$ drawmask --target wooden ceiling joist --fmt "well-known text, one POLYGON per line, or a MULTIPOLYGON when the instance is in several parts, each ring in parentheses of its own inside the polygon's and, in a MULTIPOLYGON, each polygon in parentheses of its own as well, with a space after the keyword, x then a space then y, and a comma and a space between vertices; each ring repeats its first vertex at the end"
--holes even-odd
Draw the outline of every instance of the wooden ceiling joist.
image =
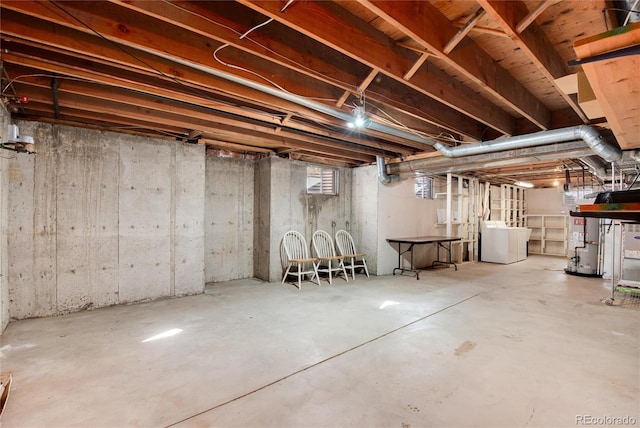
POLYGON ((422 68, 416 73, 410 81, 406 81, 404 77, 416 60, 415 53, 403 49, 384 35, 374 31, 364 23, 344 13, 331 13, 332 4, 305 2, 303 8, 295 3, 282 14, 279 3, 266 0, 239 0, 239 2, 289 27, 373 68, 378 68, 380 72, 392 78, 397 79, 416 90, 489 126, 496 127, 500 131, 510 135, 515 131, 515 120, 505 112, 494 107, 480 96, 446 75, 422 68), (341 28, 350 28, 350 40, 341 37, 341 28))
POLYGON ((463 74, 493 96, 500 98, 515 110, 534 123, 542 129, 550 129, 550 113, 546 107, 485 52, 471 40, 459 45, 448 54, 444 51, 446 46, 442 39, 451 40, 457 36, 458 30, 436 7, 427 2, 418 2, 414 3, 359 0, 360 3, 387 21, 392 23, 421 45, 439 55, 439 59, 463 74))
MULTIPOLYGON (((522 1, 516 0, 506 2, 497 0, 476 0, 493 19, 498 22, 515 43, 533 62, 541 73, 546 77, 573 110, 583 123, 588 123, 589 120, 575 99, 563 91, 556 85, 555 80, 571 73, 568 67, 551 45, 544 33, 537 27, 533 21, 520 31, 517 30, 519 24, 526 21, 531 15, 522 1)), ((557 2, 544 2, 547 7, 557 2)))

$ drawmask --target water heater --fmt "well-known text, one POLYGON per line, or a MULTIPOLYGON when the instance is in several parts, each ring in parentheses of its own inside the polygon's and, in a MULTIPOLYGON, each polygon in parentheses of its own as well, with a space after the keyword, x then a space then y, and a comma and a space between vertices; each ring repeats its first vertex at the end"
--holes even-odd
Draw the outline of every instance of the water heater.
POLYGON ((569 232, 569 258, 568 265, 565 271, 568 274, 593 277, 602 277, 600 266, 600 219, 596 218, 576 217, 572 217, 569 232))

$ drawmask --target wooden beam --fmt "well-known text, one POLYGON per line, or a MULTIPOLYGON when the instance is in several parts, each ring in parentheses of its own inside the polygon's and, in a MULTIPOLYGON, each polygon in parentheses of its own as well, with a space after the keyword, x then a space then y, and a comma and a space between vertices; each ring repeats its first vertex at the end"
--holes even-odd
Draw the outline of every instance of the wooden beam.
POLYGON ((361 81, 357 88, 357 93, 361 93, 365 91, 378 74, 380 70, 373 68, 370 72, 366 77, 366 78, 361 81))
POLYGON ((444 47, 442 51, 446 54, 449 54, 466 36, 470 32, 480 19, 486 12, 480 7, 474 14, 472 14, 462 27, 458 31, 455 36, 454 35, 444 47))
MULTIPOLYGON (((166 28, 165 35, 156 37, 147 30, 136 31, 134 36, 114 31, 109 17, 94 16, 90 11, 73 9, 73 13, 90 24, 98 32, 114 33, 110 40, 124 43, 143 50, 135 52, 135 59, 113 44, 96 36, 70 18, 60 15, 60 11, 52 10, 50 4, 21 1, 2 1, 0 5, 3 12, 0 17, 3 21, 2 32, 17 38, 22 38, 36 42, 46 46, 58 46, 67 52, 76 52, 81 57, 95 61, 133 68, 169 80, 176 80, 201 87, 205 87, 209 90, 219 88, 247 101, 266 100, 265 104, 324 123, 329 123, 327 116, 283 100, 216 78, 206 73, 171 63, 166 58, 159 58, 153 54, 172 54, 172 46, 180 46, 178 40, 166 45, 162 39, 175 33, 175 29, 166 28), (15 12, 51 22, 45 22, 38 19, 26 19, 15 12), (190 81, 189 76, 198 76, 190 81), (154 40, 151 48, 149 40, 154 40), (141 39, 145 42, 136 44, 141 39)), ((416 100, 415 109, 423 112, 422 120, 434 125, 448 124, 446 129, 478 139, 478 134, 469 134, 468 129, 476 128, 475 121, 464 117, 455 110, 422 94, 421 98, 417 98, 414 90, 406 88, 391 95, 391 100, 398 104, 409 98, 416 100)), ((202 61, 209 65, 219 67, 221 71, 229 72, 223 66, 210 59, 211 49, 201 54, 202 61)), ((444 86, 433 90, 445 94, 459 92, 455 86, 444 86)), ((472 108, 477 111, 490 110, 494 107, 488 107, 479 101, 472 108)), ((176 49, 176 56, 184 55, 181 51, 192 50, 188 45, 176 49)), ((281 70, 269 72, 284 76, 290 76, 290 72, 281 70)), ((471 98, 462 96, 461 100, 468 104, 476 103, 471 98)), ((308 96, 324 98, 326 94, 315 93, 308 96)), ((77 3, 64 3, 65 7, 70 8, 77 3)), ((130 21, 134 15, 129 11, 127 16, 130 21)), ((263 80, 253 76, 259 83, 264 84, 263 80)), ((249 63, 256 63, 250 58, 245 58, 249 63)), ((499 118, 507 113, 497 112, 499 118)), ((129 27, 121 22, 123 29, 129 27)), ((130 28, 135 28, 135 24, 129 24, 130 28)), ((279 82, 285 85, 285 79, 279 82)), ((245 52, 249 52, 245 45, 245 52)))
MULTIPOLYGON (((480 26, 475 25, 475 26, 471 28, 471 32, 485 34, 498 37, 509 38, 509 36, 504 31, 497 29, 488 27, 480 26)), ((458 28, 464 27, 467 21, 461 20, 452 21, 452 25, 458 28)))
MULTIPOLYGON (((2 12, 0 16, 0 31, 4 40, 14 41, 36 47, 35 52, 47 49, 47 51, 61 53, 61 59, 73 54, 77 62, 83 64, 83 72, 79 71, 73 72, 73 68, 59 62, 58 66, 67 69, 67 74, 76 77, 92 79, 97 74, 102 74, 105 79, 114 71, 99 72, 106 69, 103 64, 137 73, 135 77, 125 77, 121 79, 138 86, 138 90, 154 93, 160 92, 167 86, 183 86, 184 97, 190 97, 192 102, 197 99, 198 103, 237 114, 252 115, 252 111, 243 111, 228 103, 221 103, 204 96, 194 95, 210 92, 233 97, 254 104, 286 112, 295 112, 322 123, 329 123, 332 119, 306 108, 256 90, 252 90, 213 76, 207 73, 173 63, 165 59, 141 52, 136 53, 137 61, 113 44, 98 37, 62 27, 37 19, 26 20, 11 10, 5 10, 6 2, 1 2, 2 12), (155 82, 156 77, 170 83, 155 82), (150 76, 145 80, 144 75, 150 76)), ((116 72, 121 76, 133 76, 124 72, 116 72)))
POLYGON ((344 90, 357 85, 357 76, 343 67, 337 67, 323 60, 321 56, 304 53, 298 48, 300 43, 285 43, 262 32, 254 31, 247 37, 239 38, 248 29, 240 24, 215 11, 215 7, 222 7, 226 9, 240 8, 227 1, 224 5, 206 4, 206 2, 180 1, 165 2, 161 1, 133 0, 109 0, 114 4, 152 17, 188 31, 193 32, 229 45, 261 58, 281 65, 329 84, 339 87, 344 90))
POLYGON ((561 0, 544 0, 536 6, 523 18, 518 23, 516 27, 516 31, 518 34, 524 31, 528 26, 534 22, 537 17, 549 7, 559 2, 561 0))
MULTIPOLYGON (((120 49, 130 53, 128 63, 138 62, 143 67, 150 69, 140 59, 137 51, 127 51, 127 47, 174 61, 205 65, 214 72, 230 73, 232 69, 225 65, 211 60, 213 52, 218 46, 212 44, 212 40, 195 33, 183 31, 177 37, 175 28, 163 22, 139 15, 106 2, 86 3, 82 2, 58 3, 45 3, 21 1, 2 1, 1 7, 38 17, 81 32, 93 35, 97 32, 101 37, 122 45, 120 49)), ((267 84, 261 76, 269 76, 269 81, 301 96, 319 99, 333 98, 334 88, 324 83, 299 74, 275 63, 252 57, 248 62, 243 58, 241 70, 233 69, 233 73, 244 79, 263 85, 267 84)), ((244 52, 228 48, 225 52, 225 60, 232 62, 237 58, 242 58, 244 52)))
MULTIPOLYGON (((343 141, 333 141, 329 139, 298 134, 290 131, 277 132, 272 128, 225 117, 212 115, 205 109, 186 108, 172 101, 153 99, 145 99, 124 91, 119 91, 113 88, 92 87, 91 92, 87 90, 86 84, 79 82, 68 82, 60 92, 61 105, 78 109, 83 108, 94 111, 101 111, 118 116, 123 110, 127 116, 140 119, 151 115, 161 122, 175 126, 181 126, 187 129, 196 129, 203 134, 232 136, 236 135, 245 140, 254 140, 259 136, 261 144, 290 146, 291 144, 317 147, 328 147, 332 150, 349 151, 354 158, 358 158, 358 153, 374 156, 383 150, 396 152, 397 148, 383 144, 380 150, 380 144, 365 140, 362 145, 343 141), (66 100, 66 104, 62 104, 62 100, 66 100), (367 148, 366 143, 372 146, 367 148)), ((42 90, 32 89, 28 92, 38 101, 47 101, 43 96, 42 90)))
POLYGON ((576 119, 587 124, 589 120, 576 101, 558 87, 555 80, 571 73, 568 66, 552 46, 542 30, 532 23, 519 34, 516 29, 518 23, 527 17, 529 13, 524 3, 519 0, 508 1, 494 0, 477 0, 489 15, 501 26, 514 42, 531 60, 556 89, 575 113, 576 119))
POLYGON ((233 151, 238 152, 246 152, 265 153, 267 154, 276 152, 274 150, 252 146, 245 145, 232 143, 227 142, 218 140, 205 138, 201 138, 198 143, 203 144, 220 149, 233 151))
MULTIPOLYGON (((582 67, 595 96, 622 150, 640 149, 640 86, 638 78, 638 65, 637 56, 622 56, 614 59, 584 63, 582 67)), ((640 21, 626 26, 581 40, 575 43, 574 49, 579 59, 586 59, 609 52, 617 52, 626 47, 636 48, 640 47, 640 21)))
MULTIPOLYGON (((507 113, 457 81, 446 74, 422 67, 409 82, 403 78, 415 62, 415 54, 401 48, 390 38, 375 30, 366 23, 346 13, 336 5, 328 2, 305 2, 303 8, 290 7, 284 13, 280 13, 281 3, 266 0, 238 0, 244 5, 263 14, 344 54, 371 67, 380 69, 381 73, 398 80, 418 91, 489 126, 508 134, 515 130, 515 119, 507 113), (341 29, 349 28, 350 38, 345 38, 341 29)), ((389 4, 400 5, 405 2, 390 2, 389 4)), ((409 4, 424 4, 428 2, 417 2, 409 4)))
POLYGON ((426 48, 440 55, 440 59, 470 79, 481 88, 492 96, 504 102, 537 125, 541 129, 549 129, 550 123, 550 111, 518 81, 496 62, 472 40, 467 40, 447 55, 443 52, 445 47, 443 40, 451 40, 458 32, 445 15, 429 2, 422 1, 414 2, 392 2, 372 0, 358 0, 360 4, 401 30, 410 37, 421 44, 426 48))
POLYGON ((427 52, 423 52, 403 77, 403 79, 408 81, 409 80, 413 77, 418 70, 431 55, 431 54, 427 52))

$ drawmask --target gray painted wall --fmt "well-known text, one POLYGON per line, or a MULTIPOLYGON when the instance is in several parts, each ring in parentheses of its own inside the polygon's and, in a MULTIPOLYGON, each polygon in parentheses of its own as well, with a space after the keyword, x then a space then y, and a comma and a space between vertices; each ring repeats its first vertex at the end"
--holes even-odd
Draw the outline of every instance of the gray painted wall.
POLYGON ((53 315, 90 308, 202 292, 204 287, 204 147, 105 132, 30 122, 19 122, 20 132, 34 136, 38 153, 34 156, 20 156, 10 161, 9 198, 9 274, 10 316, 15 319, 53 315))
MULTIPOLYGON (((378 232, 376 245, 378 264, 377 275, 390 275, 398 264, 398 251, 397 244, 391 245, 385 239, 392 237, 402 237, 436 235, 444 235, 444 229, 435 227, 437 220, 436 216, 438 204, 436 200, 416 198, 414 188, 415 180, 409 178, 385 186, 379 185, 377 206, 378 212, 377 232, 378 232)), ((435 257, 435 249, 433 245, 416 246, 414 250, 415 263, 417 267, 428 266, 435 257)), ((409 262, 406 254, 404 263, 408 266, 409 262)))
POLYGON ((562 187, 558 188, 530 189, 525 190, 526 212, 528 214, 541 214, 564 215, 568 215, 573 208, 572 206, 567 206, 563 205, 563 194, 562 187))
POLYGON ((229 158, 206 157, 206 252, 205 275, 207 283, 254 277, 254 203, 255 161, 229 158))

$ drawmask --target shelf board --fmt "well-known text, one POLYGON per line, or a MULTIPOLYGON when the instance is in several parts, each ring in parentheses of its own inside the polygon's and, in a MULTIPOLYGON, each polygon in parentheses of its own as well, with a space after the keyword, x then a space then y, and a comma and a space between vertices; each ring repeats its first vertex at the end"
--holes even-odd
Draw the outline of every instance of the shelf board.
MULTIPOLYGON (((438 192, 434 194, 434 197, 438 199, 443 199, 447 197, 447 193, 445 192, 438 192)), ((462 196, 463 197, 468 196, 466 197, 470 196, 466 194, 455 193, 451 193, 451 196, 454 197, 458 197, 462 196)))

